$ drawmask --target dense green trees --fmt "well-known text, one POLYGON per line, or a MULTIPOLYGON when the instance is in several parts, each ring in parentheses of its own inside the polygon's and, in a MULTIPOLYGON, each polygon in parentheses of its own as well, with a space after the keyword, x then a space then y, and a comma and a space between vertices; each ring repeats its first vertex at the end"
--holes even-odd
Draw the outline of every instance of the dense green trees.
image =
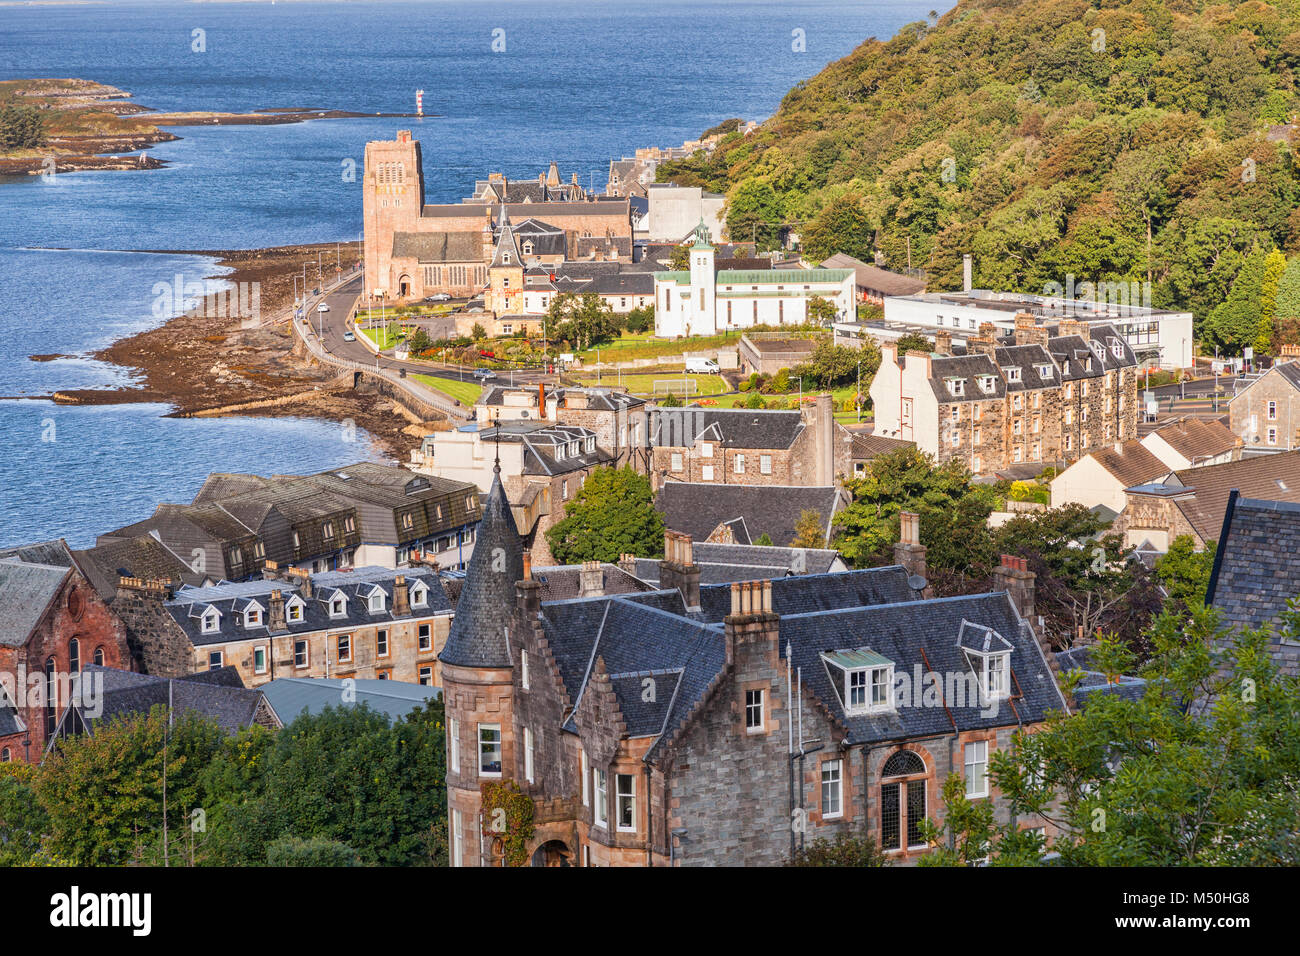
POLYGON ((0 153, 37 149, 43 146, 46 140, 45 120, 38 108, 7 103, 0 106, 0 153))
POLYGON ((648 478, 629 467, 617 468, 598 468, 592 471, 580 489, 565 505, 565 517, 546 532, 547 541, 556 560, 564 565, 590 560, 613 562, 626 553, 642 556, 659 556, 663 547, 664 517, 653 506, 653 492, 648 478))
POLYGON ((956 288, 961 279, 961 253, 974 253, 976 285, 1039 292, 1049 283, 1150 280, 1153 304, 1192 310, 1200 324, 1223 301, 1252 251, 1300 253, 1300 176, 1286 132, 1270 129, 1297 116, 1300 1, 1214 3, 1194 0, 1171 7, 1148 0, 1123 0, 1100 6, 1079 0, 969 0, 933 23, 911 23, 886 43, 872 39, 787 94, 776 114, 753 133, 660 168, 658 176, 727 193, 731 238, 773 243, 785 225, 800 233, 811 259, 842 250, 867 261, 878 248, 889 266, 926 268, 933 288, 956 288))
POLYGON ((445 737, 442 702, 434 701, 397 722, 364 707, 335 709, 300 717, 276 734, 256 726, 229 737, 191 712, 174 715, 169 729, 166 708, 98 726, 94 735, 67 739, 38 769, 6 765, 0 772, 0 864, 122 865, 134 862, 179 865, 425 865, 446 863, 445 737))
POLYGON ((551 338, 556 341, 568 341, 577 350, 583 350, 613 339, 620 333, 619 325, 610 306, 594 293, 562 293, 553 299, 548 309, 548 322, 551 338))

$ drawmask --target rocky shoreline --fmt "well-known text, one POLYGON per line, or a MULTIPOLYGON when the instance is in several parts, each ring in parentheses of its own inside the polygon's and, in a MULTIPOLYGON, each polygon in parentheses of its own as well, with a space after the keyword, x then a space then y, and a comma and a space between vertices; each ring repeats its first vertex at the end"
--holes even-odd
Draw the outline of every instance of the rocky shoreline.
MULTIPOLYGON (((235 415, 277 417, 308 417, 352 425, 369 433, 388 456, 404 461, 426 432, 446 425, 436 422, 420 423, 394 402, 368 389, 355 390, 338 380, 338 370, 321 364, 303 349, 287 320, 253 326, 238 316, 213 315, 201 307, 175 317, 160 326, 122 339, 92 354, 92 358, 133 370, 138 381, 131 386, 108 389, 66 389, 45 397, 66 404, 91 405, 162 403, 172 406, 174 416, 235 415)), ((356 261, 358 243, 322 244, 233 251, 151 250, 212 256, 230 272, 209 277, 235 283, 258 283, 262 316, 276 315, 292 303, 295 278, 307 264, 310 279, 320 259, 334 259, 337 248, 345 262, 356 261)), ((52 355, 32 355, 31 361, 49 361, 52 355)))

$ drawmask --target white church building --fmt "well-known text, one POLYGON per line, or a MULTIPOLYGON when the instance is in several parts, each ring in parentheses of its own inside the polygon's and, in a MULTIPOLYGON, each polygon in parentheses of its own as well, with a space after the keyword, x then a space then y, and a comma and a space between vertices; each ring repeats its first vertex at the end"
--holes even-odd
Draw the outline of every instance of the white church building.
POLYGON ((690 254, 690 271, 655 272, 655 334, 660 337, 708 335, 760 325, 800 325, 806 321, 808 301, 818 296, 835 305, 837 321, 854 316, 854 271, 846 269, 715 270, 715 247, 710 243, 707 225, 699 224, 690 254))

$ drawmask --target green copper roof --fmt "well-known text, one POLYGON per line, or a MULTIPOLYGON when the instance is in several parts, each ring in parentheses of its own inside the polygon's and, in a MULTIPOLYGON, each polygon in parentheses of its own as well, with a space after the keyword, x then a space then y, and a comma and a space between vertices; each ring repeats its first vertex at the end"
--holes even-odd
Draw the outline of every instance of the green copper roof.
POLYGON ((745 284, 798 284, 840 282, 854 274, 852 270, 818 269, 774 270, 722 270, 717 273, 716 282, 720 284, 724 283, 745 284))
POLYGON ((691 249, 712 249, 714 248, 710 241, 710 237, 708 229, 702 217, 695 230, 696 240, 691 249))
POLYGON ((653 273, 656 281, 674 281, 680 284, 690 284, 690 271, 666 271, 653 273))
POLYGON ((868 648, 863 647, 851 650, 839 650, 827 652, 822 655, 829 663, 846 670, 850 670, 868 667, 888 666, 893 662, 868 648))

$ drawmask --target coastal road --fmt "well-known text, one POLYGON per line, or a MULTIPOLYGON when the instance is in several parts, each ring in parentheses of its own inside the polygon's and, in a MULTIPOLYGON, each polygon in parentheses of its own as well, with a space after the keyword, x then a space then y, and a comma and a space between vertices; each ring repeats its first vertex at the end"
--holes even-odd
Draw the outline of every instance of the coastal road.
MULTIPOLYGON (((344 334, 348 329, 346 321, 362 292, 362 280, 360 275, 319 299, 310 299, 306 314, 314 338, 323 332, 323 347, 336 357, 366 365, 395 370, 404 370, 409 374, 423 374, 454 381, 473 381, 471 371, 455 366, 425 362, 399 361, 388 356, 377 356, 359 341, 345 341, 344 334), (316 312, 319 301, 325 301, 330 311, 323 313, 316 312)), ((540 381, 553 382, 556 377, 534 370, 513 373, 514 384, 534 384, 540 381)), ((510 372, 498 372, 496 383, 509 383, 512 379, 510 372)))

